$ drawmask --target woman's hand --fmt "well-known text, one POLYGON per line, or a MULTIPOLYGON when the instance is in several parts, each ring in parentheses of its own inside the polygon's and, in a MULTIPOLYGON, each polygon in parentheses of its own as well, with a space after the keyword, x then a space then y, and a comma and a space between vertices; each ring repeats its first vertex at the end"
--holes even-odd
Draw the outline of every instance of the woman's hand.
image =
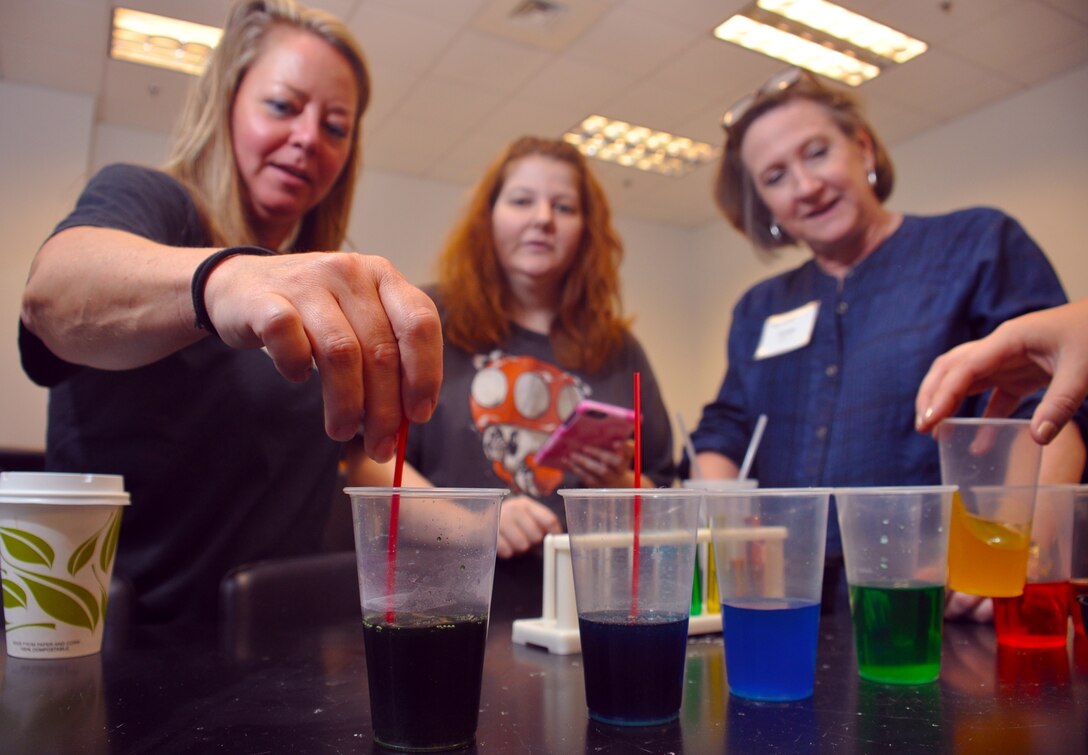
POLYGON ((1005 322, 983 339, 962 344, 936 359, 921 384, 916 400, 917 430, 930 433, 940 420, 953 414, 965 397, 994 388, 984 416, 1008 416, 1025 396, 1049 383, 1049 387, 1031 419, 1032 433, 1038 443, 1048 444, 1067 423, 1088 393, 1088 299, 1024 315, 1005 322))
POLYGON ((308 253, 266 257, 240 256, 228 258, 210 274, 204 298, 210 316, 225 344, 240 348, 264 346, 281 374, 296 383, 307 379, 315 364, 322 380, 326 431, 333 439, 346 440, 354 436, 362 422, 367 454, 382 461, 392 455, 403 410, 414 423, 429 420, 436 404, 442 376, 442 330, 434 303, 383 258, 352 253, 308 253))
POLYGON ((528 496, 518 495, 505 498, 501 507, 497 556, 504 559, 526 552, 536 545, 542 542, 547 534, 557 534, 562 531, 558 517, 546 506, 528 496))
POLYGON ((634 440, 626 440, 615 444, 612 449, 606 449, 588 446, 571 453, 568 459, 568 469, 576 475, 583 486, 590 488, 629 488, 634 486, 634 476, 632 466, 634 451, 634 440))
POLYGON ((948 619, 961 619, 974 621, 978 623, 988 623, 993 621, 993 603, 992 599, 946 590, 944 617, 948 619))

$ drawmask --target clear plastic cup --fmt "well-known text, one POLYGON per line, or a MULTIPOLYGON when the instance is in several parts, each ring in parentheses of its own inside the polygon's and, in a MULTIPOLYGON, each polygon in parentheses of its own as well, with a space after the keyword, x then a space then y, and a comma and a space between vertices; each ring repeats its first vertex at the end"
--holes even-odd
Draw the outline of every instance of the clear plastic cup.
POLYGON ((951 419, 940 422, 938 433, 942 483, 959 486, 953 502, 950 527, 948 587, 955 591, 989 597, 1012 597, 1022 593, 1026 576, 1027 560, 1041 450, 1031 437, 1029 420, 995 419, 951 419))
POLYGON ((374 741, 390 749, 413 751, 454 749, 468 746, 474 740, 477 727, 485 647, 494 575, 500 504, 506 489, 346 488, 352 504, 374 741))
POLYGON ((111 577, 119 537, 123 507, 130 503, 121 476, 61 473, 0 472, 0 559, 2 563, 6 644, 9 656, 48 659, 77 657, 100 653, 111 577))
MULTIPOLYGON (((1078 485, 1073 490, 1073 521, 1072 554, 1070 574, 1071 598, 1071 610, 1076 632, 1081 638, 1088 637, 1086 630, 1088 623, 1088 485, 1078 485)), ((1088 645, 1088 641, 1082 644, 1088 645)))
POLYGON ((558 491, 564 498, 570 542, 588 714, 591 718, 611 725, 640 726, 663 724, 678 718, 682 699, 690 602, 696 550, 696 536, 701 493, 689 489, 567 489, 558 491))
POLYGON ((721 601, 727 677, 730 694, 751 699, 777 701, 804 699, 813 693, 830 489, 813 488, 805 489, 765 489, 705 492, 721 601))
POLYGON ((859 676, 872 681, 894 684, 923 684, 939 678, 950 517, 954 486, 922 486, 916 487, 838 488, 834 491, 843 546, 859 676))
POLYGON ((1079 485, 1049 485, 1037 487, 1031 533, 1025 585, 1021 596, 994 598, 994 625, 999 644, 1017 647, 1038 648, 1066 647, 1069 615, 1072 607, 1071 569, 1074 531, 1074 501, 1079 485))

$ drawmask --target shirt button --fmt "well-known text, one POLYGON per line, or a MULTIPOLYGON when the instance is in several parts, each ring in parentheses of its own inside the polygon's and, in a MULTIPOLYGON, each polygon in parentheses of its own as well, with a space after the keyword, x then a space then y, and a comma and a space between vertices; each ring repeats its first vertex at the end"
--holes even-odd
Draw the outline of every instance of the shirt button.
POLYGON ((847 302, 843 301, 838 303, 837 310, 838 314, 845 314, 849 308, 847 302))
POLYGON ((817 438, 822 441, 825 440, 828 432, 827 426, 822 426, 816 429, 816 434, 817 438))
POLYGON ((835 377, 838 373, 839 370, 837 365, 832 364, 827 366, 825 370, 825 374, 829 377, 835 377))

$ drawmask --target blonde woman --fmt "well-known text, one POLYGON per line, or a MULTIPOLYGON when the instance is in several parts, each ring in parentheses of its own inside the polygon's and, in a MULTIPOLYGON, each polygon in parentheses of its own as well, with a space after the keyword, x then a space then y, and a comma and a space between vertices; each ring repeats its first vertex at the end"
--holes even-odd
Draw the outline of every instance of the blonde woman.
POLYGON ((47 466, 52 470, 123 474, 133 505, 126 515, 115 570, 134 584, 137 621, 164 622, 213 616, 218 581, 228 569, 244 562, 317 550, 334 484, 341 442, 355 435, 363 417, 367 451, 382 459, 391 455, 403 409, 413 421, 426 421, 434 407, 441 378, 440 326, 433 304, 383 259, 336 251, 344 238, 358 163, 361 118, 371 94, 365 59, 342 21, 289 0, 247 0, 233 4, 221 43, 187 103, 168 164, 162 171, 128 165, 108 166, 91 180, 72 212, 38 251, 25 289, 20 334, 23 365, 31 379, 50 388, 47 466))

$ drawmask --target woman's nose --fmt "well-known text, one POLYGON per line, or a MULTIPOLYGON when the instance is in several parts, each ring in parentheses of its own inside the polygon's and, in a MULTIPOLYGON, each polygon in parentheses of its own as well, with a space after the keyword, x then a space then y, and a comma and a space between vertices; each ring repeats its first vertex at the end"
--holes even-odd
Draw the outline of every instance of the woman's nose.
POLYGON ((542 200, 534 204, 533 220, 538 225, 546 226, 551 224, 554 219, 554 212, 550 202, 542 200))
POLYGON ((795 190, 798 196, 805 197, 810 196, 819 192, 823 186, 823 182, 818 174, 802 167, 795 170, 794 175, 794 184, 795 190))
POLYGON ((295 118, 292 125, 291 140, 292 145, 297 146, 306 151, 312 150, 316 144, 320 134, 320 123, 317 116, 304 111, 295 118))

